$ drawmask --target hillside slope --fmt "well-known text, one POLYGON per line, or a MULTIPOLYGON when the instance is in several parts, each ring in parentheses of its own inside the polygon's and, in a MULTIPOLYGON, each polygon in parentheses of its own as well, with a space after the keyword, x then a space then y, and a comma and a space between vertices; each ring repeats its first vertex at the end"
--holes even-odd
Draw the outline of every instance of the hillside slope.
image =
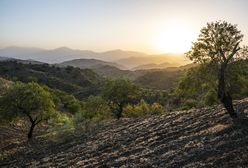
POLYGON ((107 66, 112 66, 120 69, 124 69, 124 67, 123 66, 116 63, 103 61, 102 60, 92 59, 73 59, 75 60, 66 61, 59 64, 57 65, 60 66, 65 66, 63 67, 70 66, 77 67, 82 69, 86 69, 87 68, 91 69, 95 67, 109 65, 107 66))
POLYGON ((135 82, 139 84, 144 87, 155 89, 168 89, 176 85, 177 83, 184 74, 185 72, 179 70, 177 71, 176 71, 159 70, 155 71, 148 71, 143 75, 136 78, 135 82))
MULTIPOLYGON (((97 134, 93 136, 86 141, 83 140, 83 135, 75 137, 64 143, 48 145, 36 149, 33 147, 7 160, 1 162, 0 167, 71 167, 160 167, 227 167, 246 167, 248 164, 248 129, 247 124, 234 124, 221 106, 214 106, 205 108, 186 111, 168 113, 161 116, 152 117, 144 119, 124 119, 110 123, 97 134)), ((236 106, 239 110, 243 110, 247 117, 248 111, 248 98, 238 102, 236 106)))
POLYGON ((55 67, 48 64, 23 64, 16 61, 0 61, 0 77, 8 78, 24 82, 36 81, 41 84, 44 84, 54 89, 59 89, 66 92, 74 95, 79 98, 83 98, 96 93, 103 79, 98 75, 89 69, 82 69, 70 67, 64 68, 55 67))
POLYGON ((163 69, 171 67, 177 67, 181 65, 176 64, 172 64, 167 62, 163 62, 165 63, 155 64, 156 63, 148 64, 140 65, 136 67, 135 67, 131 70, 138 70, 153 69, 163 69))

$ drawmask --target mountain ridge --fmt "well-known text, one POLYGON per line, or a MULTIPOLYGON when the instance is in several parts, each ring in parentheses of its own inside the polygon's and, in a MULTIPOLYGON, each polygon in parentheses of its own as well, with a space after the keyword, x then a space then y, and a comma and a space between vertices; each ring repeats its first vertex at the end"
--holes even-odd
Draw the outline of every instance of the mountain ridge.
POLYGON ((75 59, 68 61, 63 62, 59 64, 56 65, 61 66, 70 66, 77 67, 83 69, 87 68, 91 69, 98 66, 102 66, 106 65, 115 67, 119 69, 127 69, 121 65, 117 64, 118 63, 104 61, 92 58, 90 59, 75 59))
POLYGON ((172 63, 177 63, 181 65, 186 64, 187 62, 182 54, 148 54, 140 52, 132 51, 126 51, 118 49, 116 50, 112 50, 104 52, 95 52, 90 50, 86 50, 72 49, 68 47, 60 47, 53 49, 44 49, 36 48, 28 47, 30 48, 20 47, 11 47, 7 47, 0 50, 0 56, 18 59, 22 59, 26 60, 31 59, 38 61, 52 64, 59 63, 75 59, 98 59, 104 61, 110 62, 114 62, 119 64, 130 69, 143 64, 167 62, 172 63))

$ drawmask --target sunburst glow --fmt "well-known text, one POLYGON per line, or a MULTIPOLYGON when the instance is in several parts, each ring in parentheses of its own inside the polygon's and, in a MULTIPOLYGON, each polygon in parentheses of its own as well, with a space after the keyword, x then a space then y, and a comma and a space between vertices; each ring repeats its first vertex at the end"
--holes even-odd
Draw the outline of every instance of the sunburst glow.
POLYGON ((193 30, 188 27, 184 25, 178 24, 172 23, 174 24, 168 24, 168 26, 164 26, 157 31, 158 32, 155 37, 154 42, 155 48, 160 52, 167 52, 182 53, 187 51, 190 49, 191 43, 194 39, 195 38, 195 34, 193 30))

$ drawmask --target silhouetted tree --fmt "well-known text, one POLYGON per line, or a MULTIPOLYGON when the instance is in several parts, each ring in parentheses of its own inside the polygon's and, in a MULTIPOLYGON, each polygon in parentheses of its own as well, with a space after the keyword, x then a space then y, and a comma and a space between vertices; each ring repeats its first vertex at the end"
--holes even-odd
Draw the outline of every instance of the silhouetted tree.
POLYGON ((232 118, 237 118, 237 114, 233 107, 232 98, 226 87, 225 78, 225 74, 227 67, 229 63, 235 60, 235 56, 240 49, 239 45, 242 40, 243 36, 239 30, 237 29, 237 25, 233 25, 224 21, 215 22, 207 23, 207 26, 202 28, 199 36, 196 43, 195 41, 190 51, 186 55, 192 60, 197 63, 207 63, 212 62, 218 64, 218 97, 225 107, 232 118))

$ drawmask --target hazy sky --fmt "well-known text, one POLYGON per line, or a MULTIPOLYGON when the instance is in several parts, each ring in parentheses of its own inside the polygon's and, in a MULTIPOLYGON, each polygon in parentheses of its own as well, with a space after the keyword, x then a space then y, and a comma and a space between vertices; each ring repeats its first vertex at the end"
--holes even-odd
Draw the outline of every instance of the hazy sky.
POLYGON ((238 24, 238 27, 245 36, 244 43, 248 44, 248 0, 0 0, 0 48, 12 45, 21 46, 29 46, 45 48, 54 48, 62 46, 67 46, 72 48, 102 51, 113 49, 136 50, 150 53, 169 52, 175 52, 178 48, 178 53, 190 48, 190 44, 198 35, 200 29, 210 21, 225 20, 234 24, 238 24))

